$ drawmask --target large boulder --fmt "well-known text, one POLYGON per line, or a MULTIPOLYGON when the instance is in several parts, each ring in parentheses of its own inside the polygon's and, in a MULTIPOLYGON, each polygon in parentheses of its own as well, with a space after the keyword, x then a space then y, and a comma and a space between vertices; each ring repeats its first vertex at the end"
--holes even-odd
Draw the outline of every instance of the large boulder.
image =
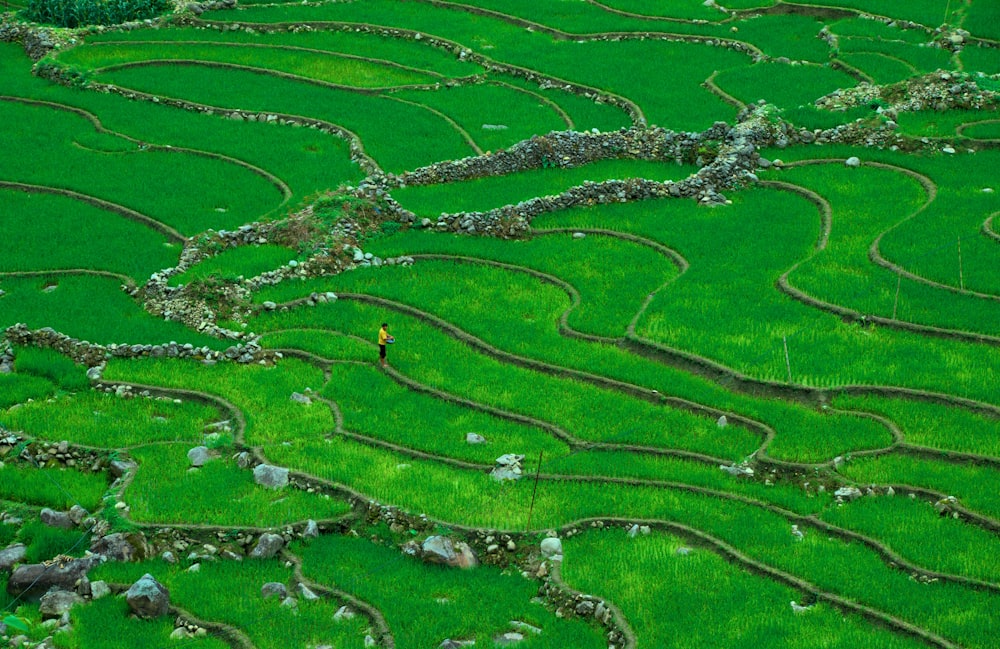
POLYGON ((6 571, 12 568, 14 565, 23 561, 26 555, 26 545, 19 543, 15 543, 0 551, 0 570, 6 571))
POLYGON ((70 559, 63 561, 58 561, 48 564, 28 564, 19 566, 12 572, 7 585, 7 592, 12 595, 32 598, 39 597, 54 586, 64 590, 73 590, 80 579, 100 560, 96 556, 91 556, 79 559, 70 559))
POLYGON ((563 552, 561 540, 557 537, 547 537, 541 541, 540 548, 542 555, 546 558, 554 560, 561 560, 563 552))
POLYGON ((159 582, 151 575, 147 573, 130 587, 126 594, 126 601, 129 607, 139 618, 155 618, 167 614, 169 610, 169 590, 159 582))
POLYGON ((442 564, 455 567, 470 568, 478 565, 478 560, 470 547, 463 542, 454 543, 450 538, 442 536, 429 536, 421 546, 421 555, 424 561, 431 563, 442 564))
POLYGON ((249 555, 252 558, 260 558, 264 559, 274 557, 284 546, 284 540, 282 536, 271 533, 265 533, 260 536, 256 545, 249 555))
POLYGON ((60 618, 74 606, 84 602, 84 598, 74 592, 55 588, 43 595, 40 601, 40 613, 43 620, 54 619, 60 618))
POLYGON ((255 483, 273 489, 279 489, 288 485, 289 481, 289 469, 265 464, 260 464, 253 469, 255 483))
POLYGON ((47 508, 43 508, 40 513, 40 520, 47 526, 65 529, 71 529, 76 526, 68 513, 54 510, 47 508))
POLYGON ((91 551, 109 560, 127 562, 146 558, 149 554, 149 549, 144 537, 140 534, 134 534, 126 535, 122 533, 113 533, 94 540, 91 544, 91 551))

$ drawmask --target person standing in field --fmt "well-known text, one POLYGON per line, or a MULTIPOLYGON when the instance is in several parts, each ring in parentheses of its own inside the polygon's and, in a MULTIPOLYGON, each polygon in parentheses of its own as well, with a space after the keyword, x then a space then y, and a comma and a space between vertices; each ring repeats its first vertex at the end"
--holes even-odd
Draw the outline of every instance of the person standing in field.
POLYGON ((391 338, 388 333, 388 323, 383 322, 378 333, 379 359, 380 365, 384 368, 387 364, 387 355, 386 348, 391 338))

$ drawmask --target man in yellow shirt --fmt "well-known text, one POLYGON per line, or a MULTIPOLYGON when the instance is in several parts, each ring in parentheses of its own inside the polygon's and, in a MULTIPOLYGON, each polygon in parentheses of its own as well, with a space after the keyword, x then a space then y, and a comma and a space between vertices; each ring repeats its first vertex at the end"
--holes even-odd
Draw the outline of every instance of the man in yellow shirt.
POLYGON ((391 338, 387 331, 388 323, 383 322, 378 333, 379 357, 380 364, 383 368, 387 365, 386 354, 386 347, 391 338))

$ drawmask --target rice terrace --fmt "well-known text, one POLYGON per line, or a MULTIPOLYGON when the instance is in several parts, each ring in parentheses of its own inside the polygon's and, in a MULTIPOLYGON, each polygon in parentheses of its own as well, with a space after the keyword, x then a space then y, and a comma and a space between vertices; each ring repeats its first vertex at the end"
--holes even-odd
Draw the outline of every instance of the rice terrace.
POLYGON ((994 0, 258 0, 3 0, 0 39, 0 646, 63 649, 633 648, 992 649, 1000 647, 1000 4, 994 0))

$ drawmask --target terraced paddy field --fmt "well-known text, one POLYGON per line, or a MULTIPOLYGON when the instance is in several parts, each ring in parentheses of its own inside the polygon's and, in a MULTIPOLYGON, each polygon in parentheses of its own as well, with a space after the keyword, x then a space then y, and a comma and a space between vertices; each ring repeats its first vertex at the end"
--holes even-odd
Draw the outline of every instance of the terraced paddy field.
POLYGON ((143 648, 728 647, 993 649, 1000 630, 1000 197, 1000 15, 993 0, 656 1, 391 0, 173 4, 161 15, 129 24, 66 28, 26 21, 38 2, 4 4, 0 32, 0 627, 0 644, 51 649, 143 648))

